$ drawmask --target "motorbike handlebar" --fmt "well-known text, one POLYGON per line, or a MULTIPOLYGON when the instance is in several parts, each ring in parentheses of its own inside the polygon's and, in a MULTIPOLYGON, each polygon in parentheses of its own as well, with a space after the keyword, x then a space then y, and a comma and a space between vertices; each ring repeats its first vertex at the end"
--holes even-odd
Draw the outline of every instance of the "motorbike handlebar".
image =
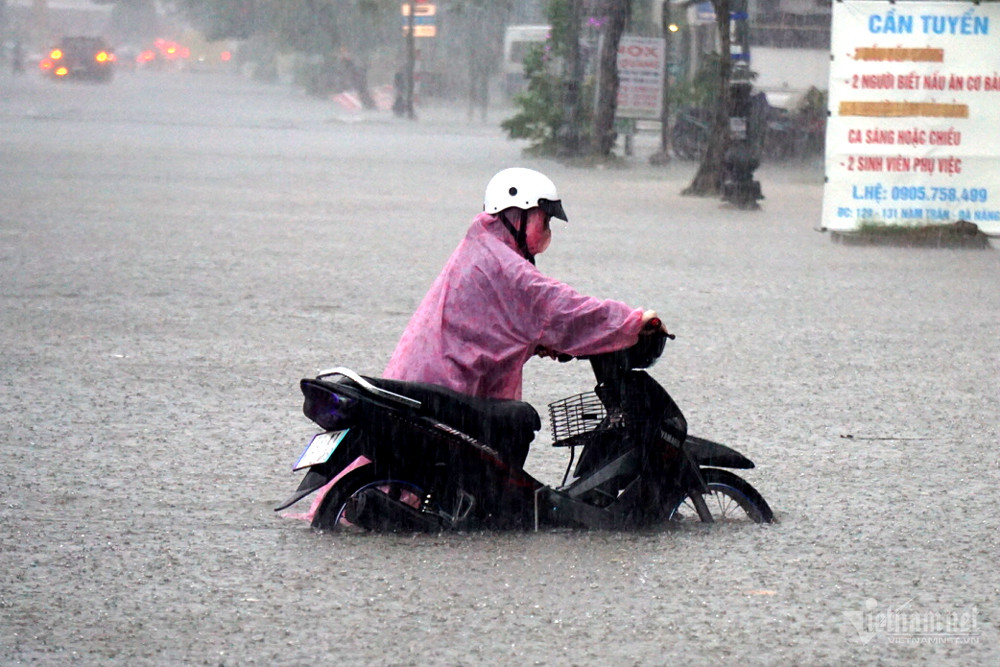
POLYGON ((668 339, 673 340, 677 337, 664 330, 663 324, 661 318, 655 317, 651 319, 644 325, 643 332, 647 334, 655 334, 660 332, 668 339))
MULTIPOLYGON (((665 339, 675 340, 676 336, 664 330, 662 320, 655 316, 646 323, 640 333, 643 336, 653 336, 667 338, 665 339)), ((572 360, 577 359, 584 360, 588 359, 593 355, 587 355, 575 356, 564 353, 558 353, 542 346, 538 346, 535 353, 540 356, 546 356, 555 359, 561 363, 565 363, 572 360)))

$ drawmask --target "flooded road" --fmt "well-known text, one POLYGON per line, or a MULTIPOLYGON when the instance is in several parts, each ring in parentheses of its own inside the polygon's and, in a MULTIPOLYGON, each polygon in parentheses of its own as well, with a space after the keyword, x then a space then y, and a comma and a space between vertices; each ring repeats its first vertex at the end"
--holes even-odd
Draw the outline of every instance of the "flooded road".
MULTIPOLYGON (((640 151, 623 169, 582 170, 527 157, 495 125, 467 122, 461 112, 426 108, 417 124, 382 114, 353 115, 288 88, 216 76, 135 74, 101 87, 0 77, 0 424, 0 664, 61 664, 629 665, 702 664, 995 664, 1000 660, 998 538, 1000 323, 998 252, 846 247, 817 232, 823 175, 814 165, 767 166, 758 172, 766 198, 759 213, 725 210, 714 200, 681 198, 695 165, 648 168, 640 151), (289 467, 315 430, 302 414, 298 380, 335 364, 379 374, 412 312, 481 205, 481 191, 492 174, 512 164, 540 168, 557 182, 572 223, 559 226, 539 268, 585 292, 658 310, 676 338, 652 372, 685 411, 692 433, 731 444, 759 464, 745 475, 771 503, 779 522, 767 527, 698 527, 638 533, 556 532, 422 536, 330 536, 270 511, 299 483, 289 467)), ((525 397, 544 414, 546 403, 593 387, 587 366, 532 360, 526 369, 525 397)), ((545 424, 525 467, 546 482, 561 480, 565 452, 551 448, 545 424)))

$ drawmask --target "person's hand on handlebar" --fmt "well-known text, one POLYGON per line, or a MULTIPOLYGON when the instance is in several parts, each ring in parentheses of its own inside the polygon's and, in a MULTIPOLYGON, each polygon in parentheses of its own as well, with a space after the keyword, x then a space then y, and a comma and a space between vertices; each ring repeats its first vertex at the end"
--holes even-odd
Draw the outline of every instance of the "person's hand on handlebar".
POLYGON ((664 334, 667 338, 674 339, 673 335, 669 333, 665 325, 657 315, 656 310, 645 310, 642 316, 640 334, 645 335, 650 335, 658 332, 664 334))

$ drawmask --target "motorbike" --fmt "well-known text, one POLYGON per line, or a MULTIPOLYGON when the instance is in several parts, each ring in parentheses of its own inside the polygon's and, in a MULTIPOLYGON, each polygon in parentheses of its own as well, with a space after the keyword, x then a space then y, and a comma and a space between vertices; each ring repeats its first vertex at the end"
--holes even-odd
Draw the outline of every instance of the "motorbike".
POLYGON ((695 107, 681 107, 675 114, 671 130, 671 145, 676 156, 685 160, 701 160, 706 152, 712 124, 712 110, 695 107))
MULTIPOLYGON (((752 113, 749 130, 751 143, 761 160, 769 163, 808 158, 823 152, 826 117, 815 113, 794 112, 767 104, 766 99, 757 103, 752 113)), ((675 155, 682 160, 701 160, 706 152, 711 131, 712 119, 710 110, 694 107, 681 107, 675 114, 671 131, 671 143, 675 155)))
POLYGON ((772 522, 775 515, 759 492, 731 469, 752 469, 755 463, 727 445, 687 434, 687 421, 668 392, 646 372, 659 359, 670 336, 654 323, 655 330, 643 333, 634 347, 580 358, 590 362, 597 382, 594 390, 571 396, 548 405, 554 446, 569 450, 569 460, 561 484, 549 487, 526 472, 521 465, 541 422, 537 411, 525 401, 474 398, 436 385, 367 377, 341 366, 300 381, 305 415, 324 430, 313 437, 292 468, 306 471, 296 491, 275 510, 282 510, 318 491, 309 515, 313 528, 324 531, 436 532, 454 530, 569 528, 616 530, 691 522, 772 522))

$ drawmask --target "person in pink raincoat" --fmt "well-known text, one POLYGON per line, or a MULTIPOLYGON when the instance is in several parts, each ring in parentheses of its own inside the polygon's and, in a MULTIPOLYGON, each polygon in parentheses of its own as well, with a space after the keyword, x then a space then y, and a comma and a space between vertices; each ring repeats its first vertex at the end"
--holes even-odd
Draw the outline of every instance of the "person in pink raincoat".
POLYGON ((552 238, 549 223, 552 216, 568 221, 555 186, 545 175, 531 169, 511 168, 498 172, 486 187, 483 212, 477 216, 409 322, 383 374, 384 378, 436 384, 481 398, 520 399, 522 394, 522 368, 535 353, 550 356, 559 353, 582 355, 602 353, 634 345, 642 328, 656 316, 655 312, 631 307, 623 303, 586 296, 565 284, 542 274, 535 266, 534 257, 547 249, 552 238))

